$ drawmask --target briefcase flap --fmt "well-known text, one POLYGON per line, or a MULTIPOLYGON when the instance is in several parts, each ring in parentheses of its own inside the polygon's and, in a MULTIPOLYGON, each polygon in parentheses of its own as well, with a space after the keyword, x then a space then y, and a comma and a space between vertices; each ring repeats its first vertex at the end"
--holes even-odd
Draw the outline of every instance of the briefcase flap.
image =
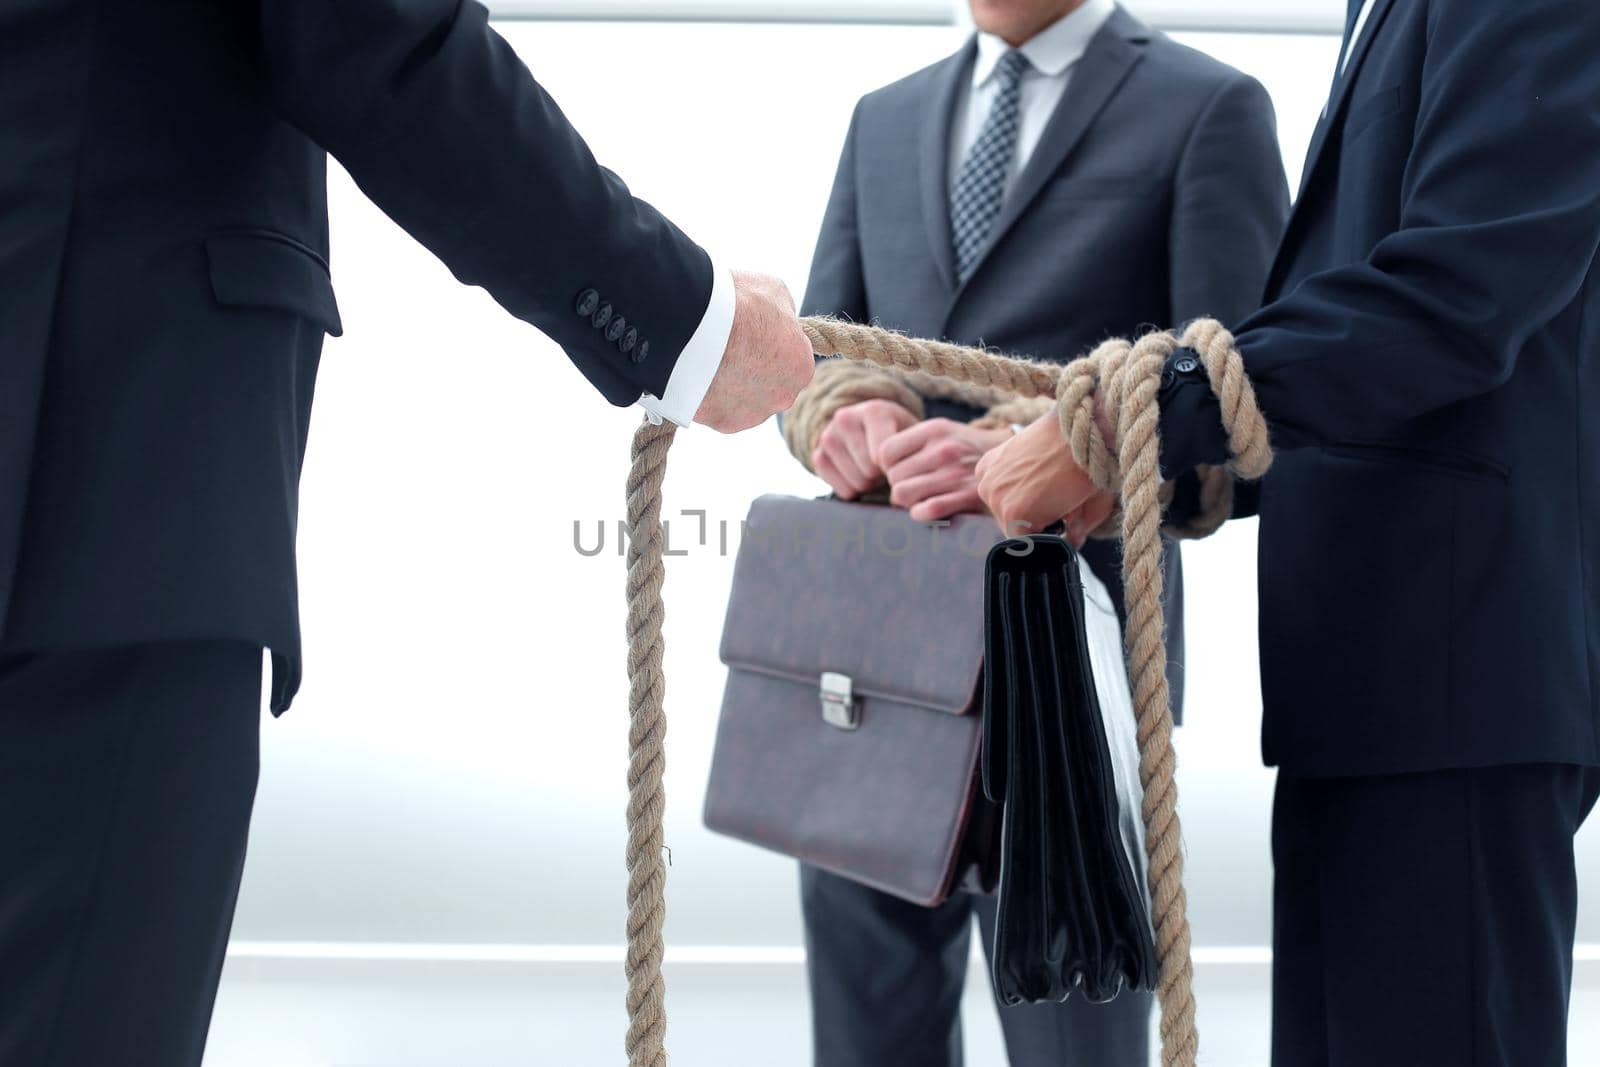
POLYGON ((852 699, 880 699, 951 714, 967 713, 974 705, 983 644, 983 561, 1000 532, 988 516, 963 515, 939 526, 914 522, 903 509, 823 499, 764 496, 753 503, 743 531, 721 647, 721 660, 730 667, 816 687, 831 678, 852 699))

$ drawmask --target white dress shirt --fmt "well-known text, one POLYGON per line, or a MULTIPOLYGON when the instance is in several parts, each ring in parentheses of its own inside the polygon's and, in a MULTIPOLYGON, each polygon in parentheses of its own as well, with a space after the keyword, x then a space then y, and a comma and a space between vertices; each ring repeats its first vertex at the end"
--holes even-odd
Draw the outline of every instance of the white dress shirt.
POLYGON ((1364 30, 1373 6, 1373 0, 1365 0, 1351 28, 1348 39, 1343 41, 1332 86, 1321 115, 1322 121, 1326 121, 1334 99, 1337 95, 1348 63, 1364 30))
POLYGON ((1355 45, 1360 39, 1373 7, 1374 0, 1365 0, 1354 24, 1349 41, 1344 44, 1339 66, 1339 72, 1341 76, 1348 64, 1351 55, 1354 51, 1355 45))
MULTIPOLYGON (((1017 48, 1032 65, 1023 76, 1019 88, 1019 107, 1016 152, 1003 187, 1008 194, 1039 141, 1050 118, 1066 90, 1073 66, 1084 54, 1091 40, 1115 11, 1115 0, 1089 0, 1037 34, 1017 48)), ((976 140, 992 106, 998 87, 994 74, 999 58, 1012 47, 997 35, 977 34, 977 53, 966 103, 953 108, 948 175, 952 190, 959 175, 962 162, 976 140)))
POLYGON ((732 329, 736 300, 731 273, 713 261, 713 287, 702 319, 675 363, 662 397, 657 398, 648 393, 642 395, 639 402, 653 422, 658 423, 664 418, 680 426, 690 425, 721 363, 732 329))

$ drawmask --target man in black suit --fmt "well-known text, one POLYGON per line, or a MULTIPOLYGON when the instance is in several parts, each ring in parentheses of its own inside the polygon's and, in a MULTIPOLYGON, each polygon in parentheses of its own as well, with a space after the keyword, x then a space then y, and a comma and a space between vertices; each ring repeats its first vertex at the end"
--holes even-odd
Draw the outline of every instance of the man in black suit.
MULTIPOLYGON (((1274 1062, 1281 1065, 1547 1065, 1564 1063, 1576 904, 1573 836, 1600 792, 1600 419, 1600 23, 1589 0, 1353 0, 1335 90, 1314 139, 1300 196, 1268 282, 1265 306, 1238 324, 1237 341, 1278 454, 1270 474, 1241 501, 1260 515, 1260 624, 1265 760, 1280 767, 1274 816, 1275 896, 1274 1062)), ((985 460, 982 495, 1007 520, 1047 521, 1094 503, 1055 426, 1040 422, 985 460)), ((1227 457, 1218 407, 1191 352, 1177 353, 1161 390, 1162 466, 1168 477, 1227 457)))
MULTIPOLYGON (((1104 338, 1152 322, 1211 314, 1240 315, 1255 305, 1289 206, 1271 101, 1256 81, 1146 28, 1110 0, 973 0, 972 12, 980 33, 954 55, 862 99, 848 133, 803 303, 806 310, 1051 359, 1069 359, 1104 338)), ((960 892, 936 909, 913 905, 808 865, 801 874, 816 1057, 818 1067, 952 1067, 962 1061, 959 1003, 967 972, 969 932, 975 914, 986 948, 992 943, 994 900, 960 892)), ((981 509, 973 471, 979 455, 1013 435, 1007 422, 1029 418, 1009 406, 987 413, 950 401, 906 395, 904 387, 861 365, 830 361, 784 422, 794 454, 847 500, 888 484, 892 501, 923 521, 981 509)), ((1129 994, 1101 1007, 1074 996, 1064 1004, 1003 1008, 1000 1019, 1015 1067, 1068 1063, 1143 1066, 1147 1061, 1149 997, 1129 994)), ((1122 607, 1115 547, 1095 542, 1085 553, 1122 607)), ((1169 627, 1181 643, 1181 582, 1175 545, 1168 555, 1169 627)))
POLYGON ((12 1, 0 4, 0 842, 0 1063, 3 1067, 172 1066, 199 1063, 238 886, 256 777, 262 648, 273 652, 273 710, 286 709, 300 677, 294 554, 297 488, 322 337, 342 329, 327 268, 325 153, 334 153, 366 193, 454 271, 557 341, 607 400, 732 432, 784 408, 811 376, 812 356, 781 282, 716 269, 705 252, 602 167, 475 4, 454 0, 12 1))

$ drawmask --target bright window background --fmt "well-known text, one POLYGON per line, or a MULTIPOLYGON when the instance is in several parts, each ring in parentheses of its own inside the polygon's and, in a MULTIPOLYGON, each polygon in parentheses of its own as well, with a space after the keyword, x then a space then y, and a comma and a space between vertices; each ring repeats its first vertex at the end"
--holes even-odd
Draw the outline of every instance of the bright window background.
MULTIPOLYGON (((520 18, 646 18, 860 22, 888 22, 942 24, 951 21, 951 0, 486 0, 496 15, 520 18)), ((1124 5, 1152 24, 1162 28, 1340 33, 1348 10, 1340 0, 1131 0, 1124 5)))
MULTIPOLYGON (((634 412, 607 408, 548 340, 503 313, 484 292, 465 289, 336 172, 332 179, 334 277, 348 333, 327 345, 305 473, 300 543, 307 666, 304 693, 288 717, 263 725, 263 779, 235 935, 237 942, 374 942, 610 946, 622 940, 625 732, 622 575, 615 534, 634 412), (606 551, 590 558, 574 550, 574 523, 591 548, 603 521, 606 551)), ((799 296, 847 119, 859 95, 951 52, 961 35, 950 27, 512 22, 501 27, 605 161, 727 263, 777 271, 799 296)), ((699 430, 680 435, 666 489, 666 512, 705 509, 712 542, 670 562, 668 584, 670 945, 795 947, 801 941, 793 863, 705 832, 698 817, 724 675, 715 655, 733 558, 717 551, 718 529, 734 534, 749 500, 765 491, 812 495, 821 487, 789 458, 771 425, 732 439, 699 430)), ((1270 943, 1270 866, 1267 848, 1271 775, 1259 765, 1253 522, 1186 549, 1190 701, 1179 741, 1194 936, 1203 953, 1270 943)), ((1201 34, 1182 39, 1256 75, 1273 95, 1292 182, 1322 103, 1338 44, 1332 36, 1201 34)), ((1590 828, 1579 861, 1589 887, 1578 940, 1600 942, 1600 842, 1590 828)))

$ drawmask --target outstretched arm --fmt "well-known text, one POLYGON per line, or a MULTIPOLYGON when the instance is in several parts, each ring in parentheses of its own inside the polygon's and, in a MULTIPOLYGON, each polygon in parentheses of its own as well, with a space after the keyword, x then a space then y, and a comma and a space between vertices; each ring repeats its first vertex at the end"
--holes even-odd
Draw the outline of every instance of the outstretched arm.
MULTIPOLYGON (((664 395, 680 355, 704 322, 710 334, 699 339, 717 352, 732 333, 730 354, 763 330, 740 329, 739 312, 774 310, 769 295, 730 300, 712 309, 713 267, 705 251, 595 160, 583 140, 505 41, 488 26, 488 10, 472 0, 254 0, 269 88, 282 115, 338 159, 372 200, 441 259, 462 282, 486 288, 507 310, 552 337, 607 399, 619 405, 664 395)), ((788 367, 805 343, 796 325, 767 356, 783 371, 789 400, 805 379, 788 367)))

